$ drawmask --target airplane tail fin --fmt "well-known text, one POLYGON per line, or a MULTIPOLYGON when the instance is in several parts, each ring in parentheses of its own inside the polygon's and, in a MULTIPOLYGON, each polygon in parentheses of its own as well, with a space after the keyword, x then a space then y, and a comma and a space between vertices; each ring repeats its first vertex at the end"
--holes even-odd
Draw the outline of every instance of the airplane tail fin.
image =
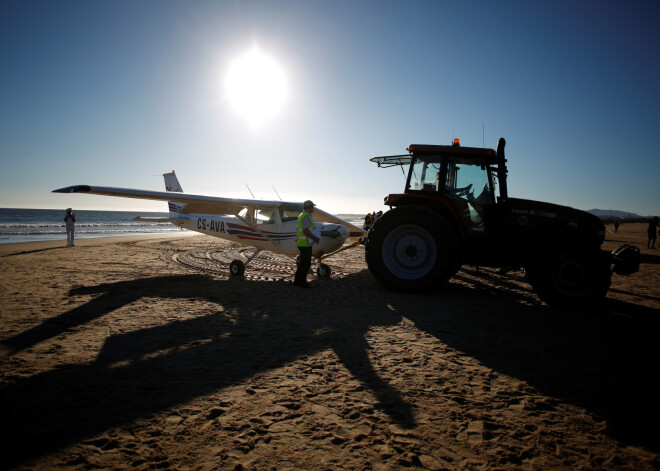
POLYGON ((163 174, 164 179, 165 183, 166 191, 177 192, 183 192, 183 191, 175 174, 174 170, 170 173, 163 174))
MULTIPOLYGON (((183 192, 182 188, 173 170, 171 173, 167 173, 163 174, 165 185, 166 191, 175 192, 183 192)), ((168 201, 170 217, 177 218, 181 212, 185 204, 178 202, 172 201, 168 201)))

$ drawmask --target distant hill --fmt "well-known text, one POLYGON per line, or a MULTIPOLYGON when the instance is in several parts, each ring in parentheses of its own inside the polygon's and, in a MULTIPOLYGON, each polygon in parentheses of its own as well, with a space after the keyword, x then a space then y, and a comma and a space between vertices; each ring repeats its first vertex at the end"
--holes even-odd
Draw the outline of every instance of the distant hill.
POLYGON ((597 216, 601 218, 639 218, 643 216, 637 214, 629 212, 614 210, 610 210, 593 209, 586 211, 597 216))

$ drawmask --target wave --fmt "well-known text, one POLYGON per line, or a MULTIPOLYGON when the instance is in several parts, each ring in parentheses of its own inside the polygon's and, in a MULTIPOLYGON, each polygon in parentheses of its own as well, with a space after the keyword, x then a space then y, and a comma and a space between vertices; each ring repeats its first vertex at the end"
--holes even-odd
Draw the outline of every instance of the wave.
MULTIPOLYGON (((117 212, 80 210, 78 214, 78 221, 76 225, 76 237, 95 237, 128 236, 135 234, 174 233, 181 231, 182 229, 168 222, 149 223, 131 220, 136 216, 166 217, 168 213, 156 212, 117 212)), ((56 240, 66 236, 65 224, 62 218, 62 211, 56 210, 17 209, 0 208, 0 244, 15 242, 43 240, 56 240)), ((356 214, 338 214, 339 217, 358 226, 362 226, 363 216, 356 214)))
MULTIPOLYGON (((0 224, 0 229, 23 228, 65 228, 65 223, 12 223, 6 224, 0 224)), ((87 227, 97 227, 120 226, 137 227, 142 226, 147 227, 143 222, 128 222, 124 223, 116 222, 109 223, 76 223, 76 229, 87 227)), ((156 226, 166 226, 171 223, 151 223, 148 227, 156 226)))
MULTIPOLYGON (((132 233, 138 234, 164 232, 174 232, 181 231, 181 229, 177 227, 169 228, 161 228, 159 229, 151 227, 153 228, 148 228, 129 230, 108 229, 88 230, 80 230, 76 229, 76 235, 89 234, 134 234, 132 233)), ((0 231, 0 236, 36 235, 61 235, 66 233, 63 231, 0 231)))

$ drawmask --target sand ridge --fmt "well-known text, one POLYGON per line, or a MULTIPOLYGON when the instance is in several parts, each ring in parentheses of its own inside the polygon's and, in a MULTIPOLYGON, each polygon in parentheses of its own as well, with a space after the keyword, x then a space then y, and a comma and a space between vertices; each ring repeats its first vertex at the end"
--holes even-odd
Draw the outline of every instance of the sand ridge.
MULTIPOLYGON (((464 267, 442 292, 414 296, 386 291, 365 270, 363 248, 347 251, 328 261, 335 275, 329 280, 313 278, 314 291, 299 290, 291 285, 286 262, 274 257, 248 269, 249 279, 233 279, 212 267, 238 250, 232 244, 205 236, 96 240, 89 240, 72 249, 50 245, 0 248, 1 344, 0 395, 4 428, 11 435, 3 441, 3 468, 14 468, 335 469, 656 469, 660 447, 656 429, 660 414, 652 385, 658 362, 656 339, 659 325, 660 283, 658 256, 643 247, 642 273, 627 277, 615 276, 605 304, 591 313, 552 309, 539 302, 521 273, 464 267), (188 256, 201 266, 179 263, 188 256)), ((610 248, 643 235, 639 228, 622 226, 618 234, 607 234, 610 248)))

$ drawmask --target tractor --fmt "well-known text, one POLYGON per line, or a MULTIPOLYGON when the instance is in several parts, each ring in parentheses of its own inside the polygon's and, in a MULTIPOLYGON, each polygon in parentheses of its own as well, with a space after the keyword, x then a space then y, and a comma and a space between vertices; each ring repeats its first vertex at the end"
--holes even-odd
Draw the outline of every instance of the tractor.
POLYGON ((365 242, 365 256, 370 272, 388 288, 405 292, 426 292, 442 286, 464 265, 510 269, 524 268, 527 279, 541 300, 551 305, 562 306, 586 305, 602 300, 610 287, 612 271, 621 274, 632 274, 639 270, 639 249, 626 245, 610 253, 600 249, 605 237, 605 228, 600 218, 581 210, 549 203, 508 197, 507 169, 504 151, 506 141, 501 138, 496 149, 462 147, 457 139, 450 145, 409 145, 408 154, 371 158, 380 167, 402 166, 408 168, 404 193, 387 195, 384 203, 391 207, 372 227, 365 242))

